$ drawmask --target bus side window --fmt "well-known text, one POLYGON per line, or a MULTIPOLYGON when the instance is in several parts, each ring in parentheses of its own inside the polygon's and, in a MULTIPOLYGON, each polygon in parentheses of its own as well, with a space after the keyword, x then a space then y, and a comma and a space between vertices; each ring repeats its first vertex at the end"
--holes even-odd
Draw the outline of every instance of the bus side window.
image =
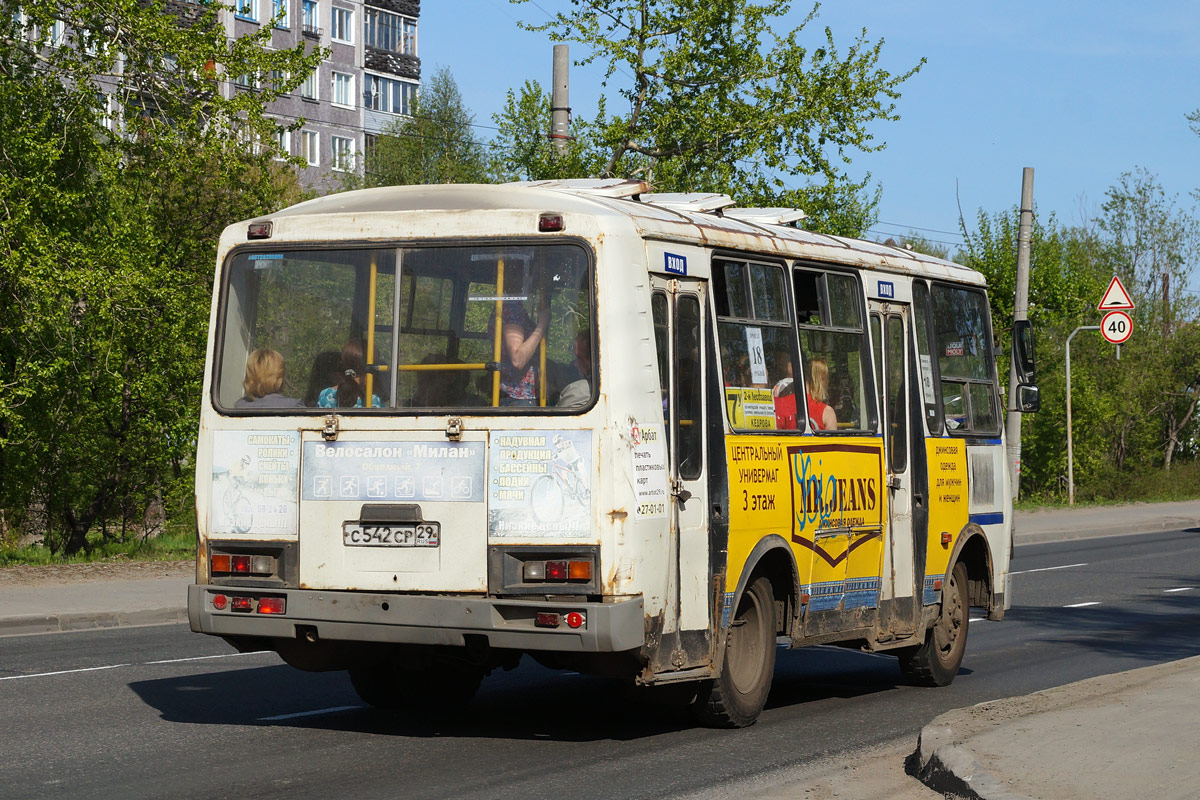
POLYGON ((929 289, 924 281, 913 281, 913 309, 918 358, 919 373, 925 410, 925 417, 930 435, 939 436, 945 431, 937 385, 936 366, 931 354, 931 343, 929 317, 929 289))
MULTIPOLYGON (((669 423, 669 393, 670 389, 668 348, 669 344, 668 313, 668 302, 665 294, 661 292, 656 292, 651 296, 652 316, 658 365, 660 393, 664 422, 669 423)), ((667 430, 670 436, 670 427, 668 423, 667 430)))
POLYGON ((876 429, 875 399, 870 393, 868 341, 865 332, 862 292, 858 279, 850 274, 801 268, 796 270, 793 278, 804 379, 804 400, 811 429, 818 432, 833 430, 867 431, 876 429))
POLYGON ((931 291, 934 329, 934 343, 946 428, 952 433, 995 435, 1000 429, 994 361, 991 352, 991 336, 989 308, 986 296, 982 291, 934 283, 931 291))
POLYGON ((769 431, 802 429, 803 415, 798 413, 798 403, 795 341, 787 300, 784 270, 778 265, 728 259, 714 259, 712 284, 717 316, 717 331, 720 344, 721 365, 727 409, 732 427, 738 430, 769 431))
POLYGON ((675 361, 678 452, 678 471, 680 479, 693 480, 699 477, 702 471, 702 449, 703 443, 701 361, 700 354, 701 328, 701 316, 698 298, 694 295, 680 295, 676 303, 675 361))

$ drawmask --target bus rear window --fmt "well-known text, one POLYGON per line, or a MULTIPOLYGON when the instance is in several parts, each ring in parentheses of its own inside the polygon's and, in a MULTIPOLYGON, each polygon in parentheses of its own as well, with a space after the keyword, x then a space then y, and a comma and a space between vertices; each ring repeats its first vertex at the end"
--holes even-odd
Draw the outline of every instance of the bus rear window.
POLYGON ((218 354, 213 394, 216 407, 236 413, 303 413, 307 410, 438 410, 485 413, 522 408, 553 408, 578 411, 591 405, 595 392, 594 335, 589 254, 578 245, 490 245, 453 247, 308 249, 236 254, 230 258, 219 317, 218 354))

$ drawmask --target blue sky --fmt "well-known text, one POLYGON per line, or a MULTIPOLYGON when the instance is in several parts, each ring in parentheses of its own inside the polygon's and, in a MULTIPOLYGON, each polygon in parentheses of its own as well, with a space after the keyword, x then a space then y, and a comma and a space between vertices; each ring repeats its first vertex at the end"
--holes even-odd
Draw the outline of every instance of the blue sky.
MULTIPOLYGON (((1190 130, 1185 115, 1200 106, 1200 5, 1193 0, 1151 0, 1142 4, 1109 1, 980 3, 966 0, 828 0, 810 29, 814 44, 827 24, 843 49, 864 26, 872 39, 885 38, 881 65, 900 73, 925 56, 927 64, 902 87, 898 122, 877 125, 873 133, 888 144, 883 152, 855 155, 853 171, 869 173, 884 188, 875 238, 914 230, 954 247, 957 243, 959 204, 970 222, 979 208, 999 212, 1019 203, 1022 167, 1035 168, 1035 198, 1040 216, 1053 211, 1062 223, 1075 224, 1097 214, 1107 188, 1125 171, 1145 166, 1185 208, 1194 205, 1189 193, 1200 187, 1200 138, 1190 130)), ((419 50, 426 76, 439 66, 450 67, 479 126, 490 126, 507 90, 533 78, 549 87, 552 44, 542 35, 519 31, 516 20, 544 21, 548 12, 567 7, 565 0, 537 0, 537 4, 513 5, 505 0, 428 1, 422 4, 419 50)), ((571 104, 577 114, 593 115, 602 76, 597 69, 572 68, 571 104)), ((797 2, 787 27, 798 24, 810 6, 797 2)), ((572 58, 583 57, 581 46, 574 45, 572 58)))

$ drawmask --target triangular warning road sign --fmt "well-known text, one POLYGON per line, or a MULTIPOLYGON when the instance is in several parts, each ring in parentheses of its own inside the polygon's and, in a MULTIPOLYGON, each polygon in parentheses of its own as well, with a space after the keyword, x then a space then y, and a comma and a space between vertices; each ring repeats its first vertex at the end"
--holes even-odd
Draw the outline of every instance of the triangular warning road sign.
POLYGON ((1104 295, 1097 308, 1101 311, 1122 310, 1133 309, 1134 305, 1119 278, 1114 275, 1104 295))

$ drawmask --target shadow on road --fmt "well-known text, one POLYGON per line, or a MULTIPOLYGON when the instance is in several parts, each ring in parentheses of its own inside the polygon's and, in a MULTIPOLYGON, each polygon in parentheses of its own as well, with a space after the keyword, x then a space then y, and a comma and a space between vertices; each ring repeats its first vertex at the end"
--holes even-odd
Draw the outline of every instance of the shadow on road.
MULTIPOLYGON (((625 681, 552 671, 525 659, 516 671, 489 675, 468 712, 456 717, 433 718, 379 711, 364 705, 353 690, 345 672, 305 673, 284 665, 212 672, 133 683, 129 687, 167 721, 197 725, 287 726, 411 737, 449 737, 565 741, 635 740, 696 728, 687 708, 692 691, 684 687, 638 688, 625 681), (272 717, 341 708, 349 709, 282 719, 272 717)), ((893 689, 901 680, 895 660, 825 646, 794 651, 778 650, 775 678, 767 710, 796 706, 832 698, 851 698, 893 689)))
POLYGON ((1076 648, 1084 648, 1100 654, 1134 659, 1148 664, 1177 660, 1200 654, 1200 641, 1194 633, 1200 628, 1200 576, 1157 576, 1156 582, 1197 587, 1197 591, 1157 596, 1152 607, 1133 607, 1104 604, 1092 607, 1066 608, 1055 606, 1013 606, 1007 618, 1032 625, 1039 630, 1038 640, 1076 648))

